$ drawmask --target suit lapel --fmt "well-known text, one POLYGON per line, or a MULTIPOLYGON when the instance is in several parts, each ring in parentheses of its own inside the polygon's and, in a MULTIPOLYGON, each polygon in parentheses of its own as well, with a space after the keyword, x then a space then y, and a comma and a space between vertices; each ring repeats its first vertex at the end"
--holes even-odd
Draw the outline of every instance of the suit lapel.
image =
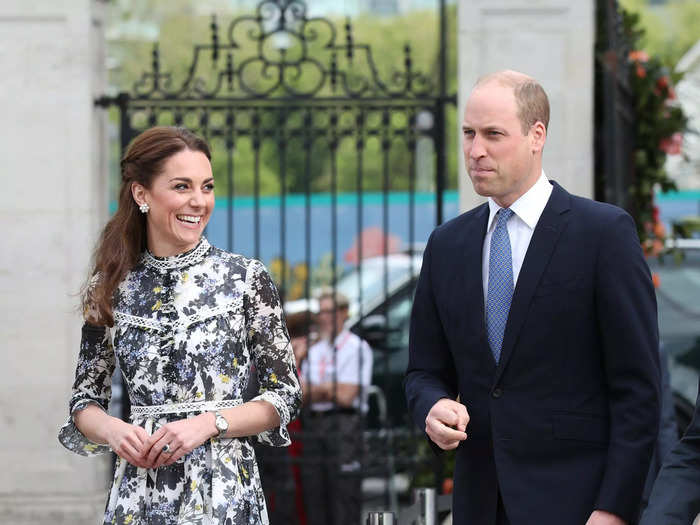
POLYGON ((552 181, 553 189, 549 200, 536 226, 523 262, 514 293, 505 330, 500 359, 495 380, 498 382, 508 362, 527 314, 531 300, 543 273, 551 257, 558 239, 568 220, 567 212, 569 208, 570 195, 557 183, 552 181))
POLYGON ((467 316, 469 320, 468 330, 476 330, 485 341, 485 313, 482 272, 482 261, 483 243, 488 222, 489 212, 489 204, 485 203, 477 209, 474 220, 471 224, 464 237, 464 245, 462 249, 464 265, 462 269, 465 285, 464 291, 467 305, 478 305, 477 308, 468 307, 467 316))

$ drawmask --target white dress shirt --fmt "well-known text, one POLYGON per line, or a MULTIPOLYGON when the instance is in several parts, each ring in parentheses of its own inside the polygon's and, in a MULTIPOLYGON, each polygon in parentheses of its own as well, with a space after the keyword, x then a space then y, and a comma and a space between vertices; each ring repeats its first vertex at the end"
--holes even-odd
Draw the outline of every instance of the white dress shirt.
MULTIPOLYGON (((367 400, 367 389, 370 385, 371 380, 373 355, 368 343, 350 331, 345 329, 337 335, 335 341, 336 355, 334 360, 334 349, 328 340, 322 340, 309 347, 307 358, 301 365, 301 376, 311 384, 319 384, 335 380, 339 383, 358 384, 362 386, 363 394, 362 404, 358 396, 354 399, 352 407, 367 412, 368 407, 367 400)), ((312 411, 326 411, 335 407, 332 401, 311 403, 312 411)))
MULTIPOLYGON (((507 227, 511 248, 514 284, 514 288, 517 283, 518 277, 536 225, 550 197, 553 188, 543 170, 541 175, 533 186, 509 207, 515 213, 507 223, 507 227)), ((482 259, 482 273, 484 298, 486 302, 488 287, 489 262, 491 237, 495 228, 495 215, 501 208, 489 197, 488 201, 489 209, 489 216, 486 235, 484 239, 482 259)))

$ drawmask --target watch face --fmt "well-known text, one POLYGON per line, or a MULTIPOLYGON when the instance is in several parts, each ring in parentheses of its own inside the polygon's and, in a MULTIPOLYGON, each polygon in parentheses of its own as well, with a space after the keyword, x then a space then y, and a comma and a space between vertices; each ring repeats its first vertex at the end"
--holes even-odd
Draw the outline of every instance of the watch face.
POLYGON ((216 418, 215 423, 217 428, 220 432, 221 433, 225 432, 228 428, 228 423, 226 419, 221 415, 217 415, 216 418))

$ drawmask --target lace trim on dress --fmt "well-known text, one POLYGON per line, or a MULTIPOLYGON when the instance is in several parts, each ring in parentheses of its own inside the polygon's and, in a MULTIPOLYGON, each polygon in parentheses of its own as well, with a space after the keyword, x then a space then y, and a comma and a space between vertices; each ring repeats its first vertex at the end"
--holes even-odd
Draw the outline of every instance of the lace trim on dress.
POLYGON ((243 399, 225 399, 227 400, 209 401, 197 401, 181 403, 175 403, 159 405, 143 406, 131 406, 131 417, 148 417, 159 416, 167 414, 212 411, 215 410, 235 407, 243 403, 243 399))
POLYGON ((214 307, 204 307, 198 312, 190 316, 184 317, 183 319, 167 325, 152 318, 140 317, 117 311, 114 312, 114 318, 116 323, 124 324, 159 331, 171 330, 175 332, 183 331, 192 325, 226 313, 235 310, 238 301, 234 300, 214 307))
MULTIPOLYGON (((276 410, 280 418, 280 425, 278 428, 278 434, 282 439, 282 445, 289 445, 291 442, 289 434, 286 428, 290 421, 290 413, 288 405, 284 401, 277 393, 267 390, 250 400, 252 401, 263 400, 269 402, 276 410)), ((274 433, 275 429, 270 429, 259 434, 259 436, 264 438, 264 436, 274 433)))
POLYGON ((204 259, 211 246, 205 237, 202 237, 197 247, 190 251, 185 253, 173 256, 161 258, 153 256, 150 252, 145 251, 140 261, 147 266, 154 268, 160 271, 164 271, 182 268, 194 265, 204 259))
POLYGON ((160 330, 162 329, 162 324, 156 320, 148 318, 135 316, 118 311, 114 311, 113 313, 115 324, 125 324, 147 329, 160 330))

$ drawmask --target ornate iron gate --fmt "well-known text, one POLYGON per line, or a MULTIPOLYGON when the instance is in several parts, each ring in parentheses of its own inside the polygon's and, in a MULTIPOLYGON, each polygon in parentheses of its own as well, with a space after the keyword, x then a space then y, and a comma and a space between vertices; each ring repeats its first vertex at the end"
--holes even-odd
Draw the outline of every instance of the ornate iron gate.
POLYGON ((597 0, 597 18, 598 22, 596 48, 595 81, 596 114, 595 119, 596 130, 595 145, 595 199, 614 204, 630 211, 631 201, 629 189, 634 177, 635 111, 629 80, 629 69, 627 56, 630 50, 622 29, 622 20, 617 0, 597 0))
MULTIPOLYGON (((219 212, 211 220, 225 223, 225 235, 215 245, 264 260, 272 248, 282 261, 282 271, 275 275, 282 293, 293 298, 293 283, 304 288, 296 294, 310 298, 313 284, 308 271, 316 254, 312 242, 323 232, 330 257, 328 282, 333 286, 337 283, 339 211, 339 193, 356 207, 351 219, 358 238, 366 226, 366 192, 372 190, 381 207, 382 253, 390 253, 388 232, 398 222, 403 223, 408 247, 425 240, 425 235, 416 231, 416 200, 433 199, 433 226, 444 221, 443 195, 447 178, 445 110, 456 105, 456 96, 446 94, 445 5, 440 1, 440 46, 435 79, 415 69, 410 44, 404 46, 402 63, 394 71, 379 71, 369 46, 355 41, 350 20, 345 22, 342 34, 328 18, 308 18, 305 4, 299 0, 263 0, 252 15, 234 18, 223 35, 216 18, 212 17, 210 43, 195 46, 186 76, 180 81, 162 66, 159 45, 153 46, 151 66, 129 92, 96 100, 98 106, 119 108, 121 150, 140 132, 157 124, 185 126, 205 136, 212 146, 219 212), (307 271, 300 282, 291 283, 287 253, 301 241, 307 271), (434 176, 429 192, 419 192, 419 170, 426 165, 426 156, 434 176), (390 201, 398 189, 406 201, 404 217, 390 214, 390 201), (324 198, 330 211, 323 217, 314 216, 313 204, 324 198), (292 201, 304 210, 300 217, 290 212, 292 201)), ((375 362, 375 377, 390 375, 389 353, 375 362)), ((385 301, 390 294, 388 262, 381 280, 385 301)), ((362 266, 357 262, 360 313, 362 318, 362 266)), ((390 476, 395 458, 383 457, 385 475, 390 476)), ((357 242, 356 261, 363 259, 363 242, 357 242)), ((383 507, 397 502, 387 499, 383 507)))

